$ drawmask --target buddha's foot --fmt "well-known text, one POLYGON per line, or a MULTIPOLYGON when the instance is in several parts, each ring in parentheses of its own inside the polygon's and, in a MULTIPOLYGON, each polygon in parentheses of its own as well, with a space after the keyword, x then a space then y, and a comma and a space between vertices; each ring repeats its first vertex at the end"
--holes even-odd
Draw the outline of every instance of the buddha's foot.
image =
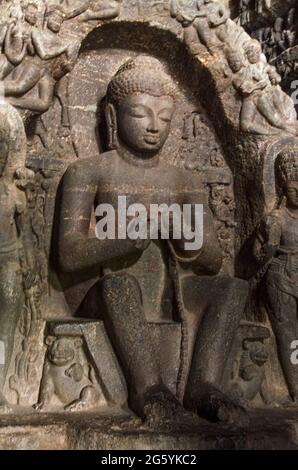
POLYGON ((241 406, 229 398, 217 389, 210 386, 201 397, 197 406, 197 410, 199 415, 212 421, 219 422, 241 427, 246 427, 249 423, 249 418, 247 412, 244 407, 241 406))
POLYGON ((160 386, 151 390, 151 391, 147 393, 143 403, 144 403, 142 411, 140 414, 143 420, 144 424, 152 428, 170 428, 176 428, 187 424, 193 422, 197 419, 193 413, 186 410, 184 408, 174 395, 170 392, 168 388, 164 386, 160 386))

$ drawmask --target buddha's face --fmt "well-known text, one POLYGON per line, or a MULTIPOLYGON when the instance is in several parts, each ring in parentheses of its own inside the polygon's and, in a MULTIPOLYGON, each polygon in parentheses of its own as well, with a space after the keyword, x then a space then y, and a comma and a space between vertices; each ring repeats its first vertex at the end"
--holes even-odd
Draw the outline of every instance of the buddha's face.
POLYGON ((298 181, 287 181, 285 185, 285 195, 287 199, 287 204, 289 207, 297 209, 298 207, 298 181))
POLYGON ((163 147, 168 137, 174 110, 174 100, 168 96, 156 97, 146 94, 140 94, 136 95, 132 95, 124 99, 118 107, 117 111, 117 118, 118 136, 123 143, 135 151, 147 154, 155 154, 163 147))

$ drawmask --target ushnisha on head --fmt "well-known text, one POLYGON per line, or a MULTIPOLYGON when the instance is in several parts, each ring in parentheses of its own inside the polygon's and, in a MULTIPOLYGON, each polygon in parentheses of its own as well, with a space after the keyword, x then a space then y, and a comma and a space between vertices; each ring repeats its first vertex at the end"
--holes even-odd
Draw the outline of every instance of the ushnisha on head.
POLYGON ((164 67, 157 59, 147 56, 139 56, 129 60, 122 65, 109 84, 106 97, 106 120, 108 131, 108 145, 110 149, 123 145, 134 152, 149 156, 157 153, 163 146, 166 141, 170 131, 170 127, 174 111, 176 88, 171 78, 166 72, 164 67))
POLYGON ((278 157, 276 161, 276 170, 278 182, 282 190, 284 195, 287 199, 287 204, 293 208, 298 208, 298 150, 293 149, 289 149, 282 152, 278 157))

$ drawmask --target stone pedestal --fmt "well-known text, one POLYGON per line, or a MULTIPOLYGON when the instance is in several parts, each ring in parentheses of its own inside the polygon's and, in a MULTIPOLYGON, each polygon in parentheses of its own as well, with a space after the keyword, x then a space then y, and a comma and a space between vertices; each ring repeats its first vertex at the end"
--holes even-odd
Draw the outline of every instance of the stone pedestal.
POLYGON ((154 431, 140 425, 138 421, 134 422, 131 418, 120 413, 108 418, 102 415, 94 414, 59 414, 55 415, 41 414, 16 416, 0 416, 0 449, 27 450, 169 450, 287 450, 298 449, 298 408, 283 410, 272 409, 250 411, 251 421, 249 428, 240 428, 211 424, 203 420, 193 426, 184 426, 179 429, 170 431, 161 429, 154 431))
MULTIPOLYGON (((94 369, 96 380, 104 395, 105 401, 102 405, 103 410, 107 410, 107 403, 120 407, 126 404, 127 400, 127 391, 125 379, 118 361, 106 332, 102 321, 89 321, 78 319, 48 321, 46 327, 46 335, 55 338, 82 338, 82 352, 85 356, 87 361, 94 369)), ((149 327, 152 333, 155 353, 160 366, 161 375, 165 383, 175 395, 180 361, 181 323, 170 322, 172 323, 150 323, 149 327)))

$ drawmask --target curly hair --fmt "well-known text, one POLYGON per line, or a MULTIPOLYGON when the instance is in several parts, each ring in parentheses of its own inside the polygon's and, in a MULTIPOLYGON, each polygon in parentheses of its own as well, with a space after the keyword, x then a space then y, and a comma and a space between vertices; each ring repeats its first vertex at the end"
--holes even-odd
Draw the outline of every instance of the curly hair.
POLYGON ((107 101, 116 105, 118 105, 127 97, 136 94, 146 93, 156 97, 167 96, 171 96, 175 101, 176 92, 176 88, 174 83, 170 76, 166 73, 165 67, 156 59, 149 56, 143 55, 132 59, 130 59, 122 65, 110 82, 107 91, 107 101))

